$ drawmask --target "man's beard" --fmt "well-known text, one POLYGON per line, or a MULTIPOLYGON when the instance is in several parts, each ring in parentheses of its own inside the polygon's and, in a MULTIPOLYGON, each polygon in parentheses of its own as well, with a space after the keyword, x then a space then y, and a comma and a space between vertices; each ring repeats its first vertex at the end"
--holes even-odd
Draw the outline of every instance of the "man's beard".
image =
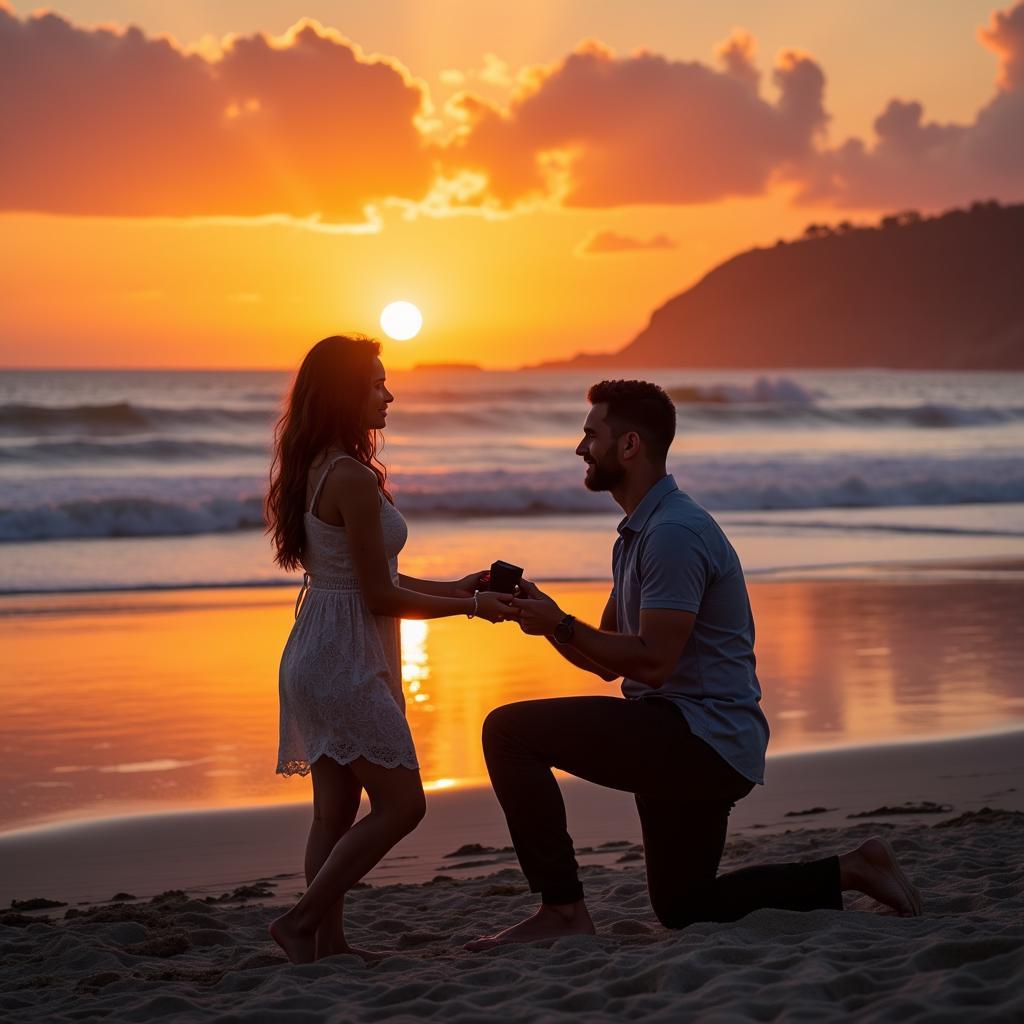
POLYGON ((587 489, 597 492, 611 490, 625 477, 625 469, 612 452, 608 454, 589 465, 589 469, 584 482, 587 489))

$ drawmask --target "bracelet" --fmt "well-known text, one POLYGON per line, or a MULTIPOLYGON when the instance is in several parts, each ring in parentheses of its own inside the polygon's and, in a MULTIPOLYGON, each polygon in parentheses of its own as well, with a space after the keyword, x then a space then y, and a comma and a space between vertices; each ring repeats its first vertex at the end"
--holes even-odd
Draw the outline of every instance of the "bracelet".
POLYGON ((467 619, 473 619, 479 613, 478 604, 478 600, 479 590, 474 590, 473 598, 474 602, 473 612, 467 612, 467 619))

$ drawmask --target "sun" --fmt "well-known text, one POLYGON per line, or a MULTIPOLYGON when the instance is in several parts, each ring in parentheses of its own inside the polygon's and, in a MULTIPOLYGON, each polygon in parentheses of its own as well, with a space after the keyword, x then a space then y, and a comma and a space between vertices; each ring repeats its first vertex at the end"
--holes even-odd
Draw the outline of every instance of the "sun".
POLYGON ((380 324, 384 332, 393 340, 402 341, 410 340, 418 334, 423 324, 423 318, 419 309, 412 303, 405 301, 396 301, 387 305, 380 314, 380 324))

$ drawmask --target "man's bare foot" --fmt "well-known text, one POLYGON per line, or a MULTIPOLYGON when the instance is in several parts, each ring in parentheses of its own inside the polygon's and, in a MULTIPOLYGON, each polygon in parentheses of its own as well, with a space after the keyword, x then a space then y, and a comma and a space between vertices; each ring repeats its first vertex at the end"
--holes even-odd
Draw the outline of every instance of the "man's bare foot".
POLYGON ((292 964, 312 963, 316 957, 316 934, 315 929, 300 928, 288 913, 269 923, 268 930, 270 935, 286 954, 292 964))
POLYGON ((876 837, 867 840, 853 852, 839 856, 841 885, 844 890, 856 890, 893 909, 902 916, 920 916, 922 912, 920 893, 902 870, 892 849, 886 841, 876 837))
POLYGON ((508 928, 493 935, 481 937, 463 946, 468 951, 480 951, 507 944, 525 943, 577 934, 596 934, 595 928, 583 900, 573 904, 557 905, 543 904, 534 915, 508 928))

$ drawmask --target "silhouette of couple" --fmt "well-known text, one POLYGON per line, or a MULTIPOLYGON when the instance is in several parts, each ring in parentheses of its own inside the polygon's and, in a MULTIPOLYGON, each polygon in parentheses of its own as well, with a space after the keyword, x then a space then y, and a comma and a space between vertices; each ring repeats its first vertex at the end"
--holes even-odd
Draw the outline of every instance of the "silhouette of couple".
POLYGON ((718 875, 731 807, 762 781, 768 729, 755 670, 753 621, 739 558, 720 527, 666 472, 666 457, 675 433, 675 407, 661 387, 644 381, 604 381, 593 386, 577 454, 586 463, 585 487, 610 492, 624 512, 613 547, 613 587, 598 626, 582 622, 527 580, 516 596, 487 591, 488 574, 478 571, 453 582, 414 579, 398 572, 397 557, 407 538, 407 525, 392 501, 375 448, 392 400, 376 341, 340 335, 319 341, 304 358, 278 426, 266 511, 279 565, 304 571, 294 625, 281 659, 279 774, 313 774, 313 816, 305 854, 306 893, 269 930, 293 963, 349 952, 368 959, 381 955, 349 945, 344 926, 344 894, 423 819, 426 805, 401 685, 399 619, 467 615, 492 622, 516 621, 524 633, 546 638, 570 663, 610 682, 622 678, 621 696, 560 697, 509 704, 489 713, 482 732, 487 767, 525 877, 541 903, 533 916, 468 944, 471 950, 593 931, 553 767, 590 782, 634 794, 641 823, 649 893, 654 912, 667 928, 682 928, 696 921, 732 921, 758 908, 842 909, 843 890, 862 891, 906 916, 920 913, 920 898, 885 842, 873 838, 851 851, 808 862, 762 865, 718 875), (355 821, 364 789, 371 809, 355 821))

